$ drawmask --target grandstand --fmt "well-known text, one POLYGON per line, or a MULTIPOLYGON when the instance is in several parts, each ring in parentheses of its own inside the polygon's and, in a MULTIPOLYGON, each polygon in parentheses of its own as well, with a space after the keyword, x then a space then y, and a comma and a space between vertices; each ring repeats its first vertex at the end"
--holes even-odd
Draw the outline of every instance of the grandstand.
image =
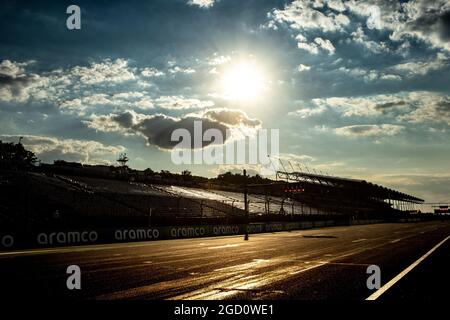
MULTIPOLYGON (((5 198, 0 209, 0 221, 3 226, 26 228, 65 226, 126 226, 222 223, 245 223, 247 220, 243 198, 244 186, 231 186, 211 185, 207 187, 191 187, 180 184, 168 184, 153 182, 140 182, 103 175, 99 177, 79 174, 83 169, 52 172, 47 165, 44 171, 26 172, 2 173, 0 187, 0 191, 5 198)), ((248 210, 250 222, 321 219, 333 216, 333 219, 386 218, 413 211, 416 204, 420 204, 424 200, 362 180, 351 179, 300 172, 277 171, 277 180, 266 184, 247 185, 248 193, 248 210)))
POLYGON ((284 192, 290 194, 292 198, 306 204, 316 205, 325 209, 330 209, 341 213, 354 214, 374 214, 383 212, 388 214, 411 211, 415 210, 416 205, 422 204, 424 200, 401 192, 362 180, 315 174, 298 171, 289 172, 285 171, 277 171, 277 179, 285 180, 284 192))

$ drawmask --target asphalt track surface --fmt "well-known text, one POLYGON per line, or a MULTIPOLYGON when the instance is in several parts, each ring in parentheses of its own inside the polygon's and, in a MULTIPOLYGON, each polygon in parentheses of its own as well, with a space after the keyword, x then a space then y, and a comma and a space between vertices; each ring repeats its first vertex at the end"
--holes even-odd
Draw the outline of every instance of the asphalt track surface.
MULTIPOLYGON (((154 241, 4 252, 0 254, 0 279, 2 295, 10 299, 38 298, 81 299, 241 299, 364 300, 375 292, 367 288, 367 266, 375 264, 381 268, 381 285, 385 284, 450 235, 450 222, 436 222, 378 224, 340 227, 250 235, 250 240, 246 241, 240 236, 154 241), (81 268, 81 290, 68 290, 66 286, 66 267, 76 264, 81 268)), ((380 301, 424 300, 447 299, 450 295, 446 292, 449 287, 450 240, 444 243, 379 297, 380 301)))

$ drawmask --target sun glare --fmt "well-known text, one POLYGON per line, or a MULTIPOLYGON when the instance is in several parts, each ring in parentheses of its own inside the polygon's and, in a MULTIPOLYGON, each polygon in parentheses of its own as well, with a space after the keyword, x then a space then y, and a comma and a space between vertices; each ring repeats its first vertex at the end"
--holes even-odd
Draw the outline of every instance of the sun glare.
POLYGON ((253 62, 242 62, 232 66, 227 70, 224 73, 222 80, 222 89, 227 99, 234 100, 253 100, 259 97, 263 93, 265 80, 262 72, 253 62))

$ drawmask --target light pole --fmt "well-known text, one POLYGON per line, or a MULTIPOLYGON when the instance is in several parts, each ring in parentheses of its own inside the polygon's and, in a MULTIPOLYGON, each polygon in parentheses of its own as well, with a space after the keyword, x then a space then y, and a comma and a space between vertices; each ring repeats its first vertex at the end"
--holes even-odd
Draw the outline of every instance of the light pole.
POLYGON ((243 172, 244 180, 244 198, 245 218, 246 221, 245 226, 245 234, 244 239, 246 242, 249 238, 248 231, 249 221, 248 202, 247 197, 248 199, 247 180, 246 170, 244 168, 243 172))

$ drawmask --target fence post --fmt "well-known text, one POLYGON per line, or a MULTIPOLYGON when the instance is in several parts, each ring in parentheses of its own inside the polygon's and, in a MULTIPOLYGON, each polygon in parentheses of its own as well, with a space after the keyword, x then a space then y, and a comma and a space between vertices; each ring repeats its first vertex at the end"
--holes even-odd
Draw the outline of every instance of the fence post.
POLYGON ((248 240, 249 238, 248 232, 249 220, 248 204, 247 200, 248 196, 247 183, 247 178, 246 171, 244 168, 243 172, 244 180, 244 206, 246 219, 245 228, 245 233, 244 240, 248 240))
POLYGON ((148 226, 151 227, 152 212, 152 208, 150 207, 149 211, 148 222, 148 226))

